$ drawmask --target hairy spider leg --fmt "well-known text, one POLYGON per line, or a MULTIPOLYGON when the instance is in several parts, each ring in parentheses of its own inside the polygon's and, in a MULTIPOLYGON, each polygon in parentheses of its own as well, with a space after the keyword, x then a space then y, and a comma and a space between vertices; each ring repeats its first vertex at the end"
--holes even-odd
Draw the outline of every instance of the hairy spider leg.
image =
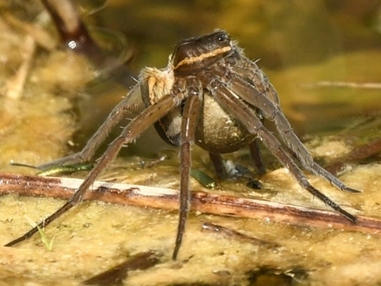
MULTIPOLYGON (((219 80, 215 80, 208 88, 218 102, 228 110, 228 111, 245 125, 250 133, 255 134, 261 139, 264 144, 290 171, 302 187, 318 198, 333 209, 341 214, 352 222, 356 222, 357 218, 353 215, 343 209, 329 198, 311 185, 302 171, 293 160, 287 152, 283 149, 282 145, 276 137, 268 130, 264 127, 262 123, 255 115, 255 113, 243 100, 239 99, 238 95, 227 87, 225 83, 219 80)), ((261 108, 263 106, 256 106, 257 108, 261 108)))
POLYGON ((190 209, 191 195, 190 197, 189 183, 191 164, 191 145, 194 144, 195 134, 196 129, 202 106, 202 85, 190 94, 190 90, 187 90, 187 97, 183 111, 182 117, 181 128, 180 162, 180 196, 179 219, 176 238, 175 247, 173 252, 172 259, 176 260, 182 241, 185 230, 186 221, 190 209))
POLYGON ((111 131, 119 122, 126 118, 126 114, 132 110, 136 110, 142 107, 143 103, 140 99, 140 88, 138 83, 133 88, 122 101, 117 104, 110 113, 107 118, 103 123, 88 141, 81 151, 59 159, 37 166, 37 169, 42 170, 46 170, 56 166, 62 167, 64 165, 72 165, 91 161, 100 145, 104 142, 111 131))
POLYGON ((84 181, 74 194, 62 207, 29 231, 20 237, 6 244, 5 246, 12 246, 27 239, 37 232, 39 228, 44 228, 56 219, 76 205, 79 204, 90 186, 92 185, 96 178, 111 161, 116 157, 123 145, 131 143, 135 139, 149 127, 162 117, 166 115, 168 111, 175 107, 178 102, 178 98, 170 94, 164 96, 155 104, 148 107, 137 116, 124 128, 122 132, 109 146, 102 156, 97 160, 97 164, 89 173, 84 181))
POLYGON ((260 109, 266 119, 273 121, 283 141, 294 153, 305 168, 315 174, 327 180, 338 189, 353 192, 361 192, 347 186, 338 179, 315 162, 308 151, 293 131, 293 130, 289 122, 281 111, 278 105, 276 105, 263 94, 260 93, 255 87, 241 79, 238 75, 232 74, 231 80, 229 83, 229 87, 233 93, 239 95, 246 102, 251 105, 260 109))

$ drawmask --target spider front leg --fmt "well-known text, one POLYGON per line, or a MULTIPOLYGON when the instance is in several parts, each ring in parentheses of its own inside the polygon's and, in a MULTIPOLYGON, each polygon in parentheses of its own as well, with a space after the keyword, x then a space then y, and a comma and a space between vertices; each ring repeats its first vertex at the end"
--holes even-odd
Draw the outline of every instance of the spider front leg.
POLYGON ((68 165, 72 165, 82 163, 90 162, 93 158, 95 153, 103 142, 104 142, 108 135, 115 126, 125 118, 128 113, 132 111, 142 107, 141 94, 139 85, 137 83, 133 88, 123 100, 118 104, 114 108, 110 113, 107 118, 92 137, 88 141, 84 148, 81 151, 62 158, 37 166, 37 169, 42 170, 47 170, 54 167, 68 165))
POLYGON ((290 155, 286 152, 279 141, 270 131, 266 129, 262 123, 257 117, 253 109, 238 97, 236 93, 226 87, 225 83, 219 81, 215 81, 213 86, 209 88, 215 97, 215 99, 243 124, 244 124, 250 133, 255 134, 262 140, 264 144, 289 170, 303 188, 304 188, 313 195, 317 197, 333 209, 337 211, 352 222, 356 222, 357 218, 353 215, 343 209, 329 198, 311 185, 302 171, 293 160, 290 155))
POLYGON ((92 185, 96 178, 111 161, 116 157, 123 145, 131 143, 134 140, 149 127, 162 117, 164 116, 177 104, 178 100, 172 95, 165 95, 159 99, 157 103, 148 107, 137 116, 124 128, 122 132, 109 146, 102 156, 97 160, 97 164, 90 172, 79 188, 69 200, 59 209, 32 229, 20 237, 6 244, 5 246, 12 246, 27 239, 37 232, 39 228, 44 228, 56 219, 76 205, 80 203, 88 188, 92 185))
POLYGON ((313 158, 294 132, 289 122, 281 111, 279 106, 273 103, 266 95, 259 92, 254 86, 240 78, 240 76, 233 74, 229 86, 233 94, 237 95, 250 105, 261 110, 263 115, 265 118, 274 122, 282 140, 287 146, 294 153, 301 163, 306 169, 328 181, 338 189, 353 192, 361 192, 347 186, 336 177, 314 162, 313 158))
POLYGON ((190 202, 191 200, 189 187, 189 183, 191 164, 191 146, 194 142, 197 125, 201 110, 201 103, 202 89, 201 86, 192 93, 188 89, 186 92, 188 93, 184 108, 183 110, 181 126, 180 159, 180 198, 179 219, 176 238, 175 247, 173 252, 172 259, 176 260, 185 230, 186 221, 190 208, 190 202))

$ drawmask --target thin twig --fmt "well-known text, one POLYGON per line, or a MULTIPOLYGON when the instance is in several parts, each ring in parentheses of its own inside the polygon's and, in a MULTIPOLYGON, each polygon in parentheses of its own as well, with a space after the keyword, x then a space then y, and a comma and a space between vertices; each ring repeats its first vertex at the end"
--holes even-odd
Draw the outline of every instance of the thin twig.
POLYGON ((49 34, 49 32, 42 28, 39 23, 35 23, 31 24, 31 23, 24 22, 16 18, 10 13, 4 13, 3 16, 6 21, 11 25, 17 29, 21 30, 26 34, 33 38, 37 45, 49 51, 54 50, 57 46, 57 42, 55 38, 49 34))
POLYGON ((359 83, 353 82, 333 81, 318 81, 320 82, 301 84, 301 86, 308 88, 328 87, 343 88, 349 88, 370 89, 381 89, 381 83, 359 83))
POLYGON ((25 83, 30 70, 31 64, 36 47, 34 39, 30 36, 26 34, 25 40, 22 46, 22 50, 21 57, 24 59, 14 76, 7 81, 6 88, 5 96, 13 100, 20 99, 23 93, 25 83))
MULTIPOLYGON (((227 195, 212 194, 196 190, 192 195, 192 210, 211 214, 270 220, 297 225, 325 228, 332 228, 371 233, 379 233, 381 229, 381 219, 359 216, 356 223, 352 223, 337 213, 331 211, 315 209, 293 205, 227 195)), ((100 200, 111 203, 171 210, 178 210, 178 191, 170 189, 136 185, 107 183, 98 181, 93 184, 91 191, 87 192, 84 200, 100 200)), ((0 194, 17 194, 22 196, 49 197, 68 199, 84 180, 68 178, 51 178, 0 173, 0 194)))

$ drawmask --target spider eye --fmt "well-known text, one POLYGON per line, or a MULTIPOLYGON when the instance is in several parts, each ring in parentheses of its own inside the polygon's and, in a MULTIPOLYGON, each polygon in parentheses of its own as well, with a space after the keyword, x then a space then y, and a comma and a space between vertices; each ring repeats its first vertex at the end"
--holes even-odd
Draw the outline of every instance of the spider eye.
POLYGON ((219 42, 225 42, 230 41, 230 39, 229 35, 225 32, 221 31, 219 34, 218 32, 217 39, 219 42))
POLYGON ((227 35, 222 35, 218 37, 218 41, 224 41, 228 40, 228 39, 227 35))

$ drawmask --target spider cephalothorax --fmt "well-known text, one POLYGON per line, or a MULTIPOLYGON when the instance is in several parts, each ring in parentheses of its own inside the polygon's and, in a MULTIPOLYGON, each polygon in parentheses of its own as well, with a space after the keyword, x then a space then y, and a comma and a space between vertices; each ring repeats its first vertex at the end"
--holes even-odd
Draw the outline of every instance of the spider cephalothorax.
MULTIPOLYGON (((139 101, 145 106, 142 112, 131 121, 97 161, 96 165, 70 200, 61 208, 41 223, 38 227, 43 227, 75 205, 79 203, 83 195, 106 165, 115 158, 122 146, 130 143, 150 126, 154 124, 158 132, 166 142, 180 147, 180 209, 179 222, 173 260, 177 257, 184 232, 186 219, 190 207, 189 176, 191 164, 191 145, 195 143, 208 151, 218 174, 224 176, 224 170, 220 154, 235 151, 244 146, 249 145, 252 156, 260 172, 264 172, 256 143, 257 138, 287 167, 303 188, 323 201, 351 221, 355 223, 356 217, 344 210, 310 184, 292 156, 295 155, 299 164, 309 171, 327 180, 338 189, 355 192, 316 163, 293 131, 288 121, 281 111, 277 94, 267 77, 254 62, 245 57, 241 49, 232 41, 227 33, 220 30, 210 34, 180 42, 176 47, 165 69, 145 68, 141 73, 138 83, 124 100, 116 106, 107 119, 86 145, 82 151, 51 163, 40 166, 41 170, 55 165, 72 164, 91 160, 96 150, 104 140, 110 129, 122 120, 128 110, 135 107, 139 101), (268 120, 273 122, 278 132, 281 142, 262 124, 262 120, 268 120)), ((23 236, 7 244, 9 246, 28 238, 39 229, 34 228, 23 236)))

